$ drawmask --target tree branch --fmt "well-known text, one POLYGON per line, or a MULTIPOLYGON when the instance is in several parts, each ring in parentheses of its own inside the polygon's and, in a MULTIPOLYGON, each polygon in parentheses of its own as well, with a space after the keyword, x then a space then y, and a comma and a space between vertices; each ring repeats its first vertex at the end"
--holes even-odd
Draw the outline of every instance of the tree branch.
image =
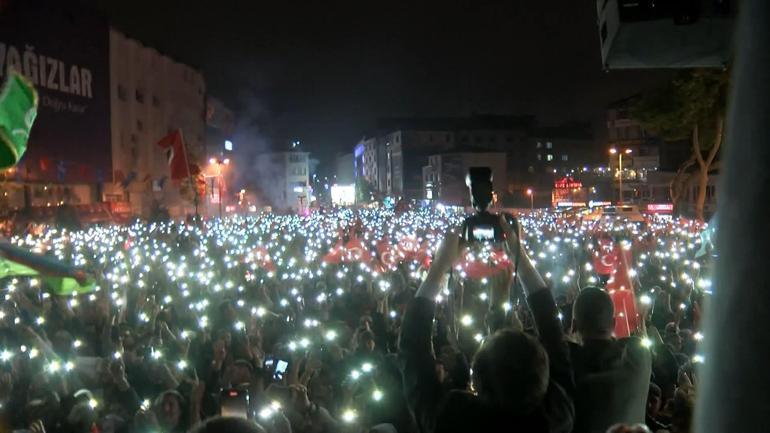
POLYGON ((724 117, 718 114, 716 122, 716 131, 713 145, 707 157, 706 163, 706 167, 710 168, 715 158, 722 143, 723 139, 724 117))
POLYGON ((699 141, 699 126, 697 122, 696 122, 693 129, 692 146, 692 151, 700 168, 705 170, 705 161, 704 161, 701 153, 701 149, 699 141))
POLYGON ((672 188, 676 187, 676 199, 672 194, 672 201, 677 202, 681 198, 682 194, 694 181, 698 172, 691 172, 687 174, 687 177, 680 179, 676 185, 672 185, 672 188))
POLYGON ((676 203, 681 195, 682 187, 688 181, 689 177, 686 179, 682 179, 688 169, 695 163, 695 156, 691 154, 690 158, 681 165, 676 174, 669 184, 670 195, 673 202, 676 203))

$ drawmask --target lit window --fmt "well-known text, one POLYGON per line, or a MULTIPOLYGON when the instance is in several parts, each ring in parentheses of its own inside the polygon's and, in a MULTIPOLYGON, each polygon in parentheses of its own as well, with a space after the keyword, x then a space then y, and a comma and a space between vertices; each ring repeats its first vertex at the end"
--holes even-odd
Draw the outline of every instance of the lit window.
POLYGON ((553 161, 553 154, 547 154, 546 159, 548 161, 553 161))
POLYGON ((564 161, 568 161, 568 155, 566 154, 562 155, 561 156, 561 160, 564 161))

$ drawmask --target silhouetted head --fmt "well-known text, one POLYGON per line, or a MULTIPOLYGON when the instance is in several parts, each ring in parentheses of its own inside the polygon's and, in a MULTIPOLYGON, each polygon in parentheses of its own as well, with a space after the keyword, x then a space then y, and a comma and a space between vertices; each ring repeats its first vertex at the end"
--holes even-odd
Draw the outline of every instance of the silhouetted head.
POLYGON ((586 287, 580 293, 575 301, 573 309, 573 319, 576 330, 582 338, 601 339, 606 339, 611 338, 614 327, 614 307, 611 299, 608 293, 601 289, 594 287, 586 287))
POLYGON ((549 380, 549 361, 546 351, 536 339, 522 332, 509 329, 497 332, 486 340, 474 357, 472 368, 472 378, 473 386, 483 400, 491 405, 520 412, 528 412, 540 404, 546 392, 549 380))
POLYGON ((192 431, 195 433, 265 433, 267 432, 259 425, 252 421, 240 418, 230 417, 224 417, 219 416, 208 419, 192 431))
POLYGON ((358 346, 359 350, 363 352, 370 353, 374 351, 376 344, 374 335, 372 331, 367 330, 362 332, 358 335, 358 346))

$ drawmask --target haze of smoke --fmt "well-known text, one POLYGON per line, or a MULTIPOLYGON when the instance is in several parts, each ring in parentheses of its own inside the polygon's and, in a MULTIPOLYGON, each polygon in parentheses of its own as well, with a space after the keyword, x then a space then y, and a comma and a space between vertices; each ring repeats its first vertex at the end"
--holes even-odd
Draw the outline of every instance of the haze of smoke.
POLYGON ((283 189, 274 181, 280 174, 281 167, 271 165, 269 161, 259 156, 273 151, 272 141, 264 131, 264 125, 270 121, 269 111, 259 98, 245 95, 241 97, 233 139, 236 144, 234 151, 234 160, 238 167, 235 171, 234 185, 256 192, 261 205, 270 205, 278 201, 282 197, 283 189))

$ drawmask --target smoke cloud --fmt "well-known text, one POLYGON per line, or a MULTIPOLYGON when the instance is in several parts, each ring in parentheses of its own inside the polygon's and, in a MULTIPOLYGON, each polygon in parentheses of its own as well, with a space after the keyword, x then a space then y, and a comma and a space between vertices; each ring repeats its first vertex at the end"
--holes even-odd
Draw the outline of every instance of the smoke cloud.
POLYGON ((267 130, 271 122, 271 114, 266 105, 260 98, 250 93, 243 93, 239 97, 233 141, 235 144, 233 152, 235 167, 232 183, 238 189, 243 188, 256 193, 260 206, 272 205, 282 198, 283 186, 276 183, 276 179, 283 175, 282 167, 271 164, 269 160, 260 156, 277 150, 267 130))

